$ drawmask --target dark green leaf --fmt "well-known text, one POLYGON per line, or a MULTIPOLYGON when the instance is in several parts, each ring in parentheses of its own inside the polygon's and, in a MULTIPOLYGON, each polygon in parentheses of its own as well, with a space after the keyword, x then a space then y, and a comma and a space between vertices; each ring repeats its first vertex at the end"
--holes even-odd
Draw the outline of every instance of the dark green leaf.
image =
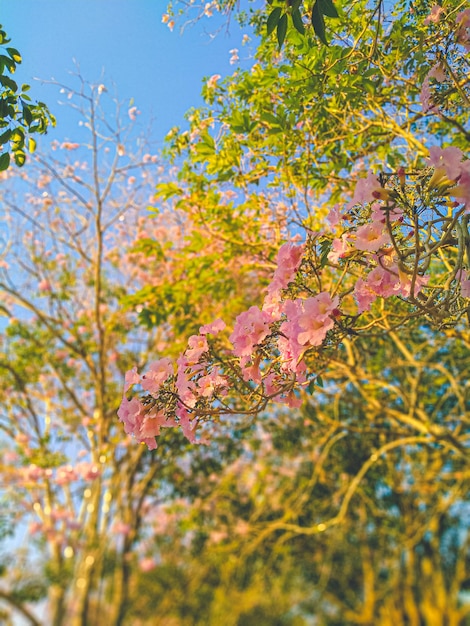
POLYGON ((323 388, 324 386, 323 381, 320 375, 317 375, 316 379, 316 383, 319 387, 323 388))
POLYGON ((301 15, 299 10, 297 9, 292 12, 292 18, 293 24, 295 28, 299 33, 303 35, 305 32, 305 30, 301 15))
POLYGON ((332 242, 328 240, 325 240, 321 242, 320 247, 320 263, 321 267, 325 266, 328 260, 328 255, 330 251, 332 246, 332 242))
POLYGON ((15 92, 19 89, 17 84, 14 80, 7 76, 0 76, 0 83, 5 87, 15 92))
POLYGON ((322 14, 332 18, 338 18, 339 16, 336 8, 332 0, 318 0, 319 8, 322 14))
POLYGON ((302 0, 293 0, 292 4, 291 5, 292 12, 299 10, 302 3, 302 0))
POLYGON ((282 10, 279 6, 273 9, 273 10, 270 14, 267 21, 267 34, 270 35, 274 30, 278 24, 281 14, 282 10))
POLYGON ((7 152, 0 154, 0 171, 4 171, 9 168, 10 160, 10 154, 7 152))
POLYGON ((27 125, 30 126, 33 120, 33 117, 30 108, 27 106, 23 105, 23 118, 27 125))
POLYGON ((312 10, 311 19, 312 25, 316 34, 322 42, 326 45, 328 45, 328 42, 326 38, 324 18, 319 8, 319 0, 316 0, 313 6, 312 10))
POLYGON ((14 72, 16 68, 16 63, 9 57, 5 55, 0 55, 0 64, 2 68, 2 74, 3 72, 3 68, 6 66, 10 72, 14 72))
POLYGON ((287 25, 288 21, 287 14, 283 14, 279 20, 277 27, 277 36, 279 47, 281 49, 284 42, 287 31, 287 25))
POLYGON ((8 129, 0 135, 0 145, 2 145, 8 142, 10 139, 12 133, 11 129, 8 129))

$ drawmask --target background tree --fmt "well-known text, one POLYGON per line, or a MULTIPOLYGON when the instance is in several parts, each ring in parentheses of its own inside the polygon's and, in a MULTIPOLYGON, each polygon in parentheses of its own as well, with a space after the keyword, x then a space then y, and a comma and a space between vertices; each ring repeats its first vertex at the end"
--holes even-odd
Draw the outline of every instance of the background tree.
MULTIPOLYGON (((136 330, 135 311, 123 311, 119 300, 141 280, 150 281, 158 269, 138 251, 146 236, 158 238, 162 246, 175 245, 184 232, 177 215, 164 214, 148 223, 144 232, 145 209, 158 179, 159 164, 146 142, 131 132, 135 110, 125 111, 127 124, 117 114, 111 123, 112 102, 103 85, 89 86, 82 81, 79 90, 66 89, 83 125, 82 142, 54 142, 51 155, 36 154, 27 170, 4 172, 2 190, 3 220, 8 226, 0 271, 3 322, 1 335, 2 485, 6 530, 28 529, 33 541, 25 547, 22 559, 4 553, 2 598, 36 624, 40 621, 25 604, 47 597, 45 624, 87 624, 101 622, 104 614, 111 623, 122 624, 127 603, 129 576, 145 515, 149 510, 149 495, 157 480, 163 482, 164 450, 161 465, 151 464, 144 448, 129 447, 116 433, 116 408, 124 371, 134 363, 145 364, 149 349, 154 353, 168 344, 164 328, 144 335, 136 330)), ((175 438, 170 456, 182 447, 175 438)), ((10 547, 19 555, 18 537, 10 547)))

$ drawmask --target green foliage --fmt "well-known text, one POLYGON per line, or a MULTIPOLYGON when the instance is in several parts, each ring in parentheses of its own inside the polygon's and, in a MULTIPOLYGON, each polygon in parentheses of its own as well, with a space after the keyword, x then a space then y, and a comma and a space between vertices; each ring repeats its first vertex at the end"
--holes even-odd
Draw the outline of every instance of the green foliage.
POLYGON ((46 105, 42 102, 34 103, 28 93, 30 86, 25 84, 19 86, 11 77, 22 60, 20 53, 14 48, 5 46, 10 40, 4 30, 0 27, 0 88, 0 146, 2 150, 0 157, 0 172, 9 168, 12 154, 15 164, 20 167, 24 165, 27 151, 34 152, 36 144, 34 140, 30 135, 35 133, 42 134, 46 133, 49 125, 55 125, 55 119, 49 111, 46 105))
MULTIPOLYGON (((302 37, 306 34, 306 30, 303 18, 306 13, 306 9, 303 5, 303 0, 294 0, 287 2, 283 2, 271 10, 266 21, 266 32, 269 37, 276 29, 277 40, 280 50, 286 39, 288 29, 289 17, 294 28, 302 37)), ((314 0, 309 12, 310 22, 313 28, 315 34, 323 44, 328 45, 324 17, 334 18, 338 18, 339 14, 332 0, 314 0)), ((272 6, 275 0, 271 0, 268 4, 272 6)))

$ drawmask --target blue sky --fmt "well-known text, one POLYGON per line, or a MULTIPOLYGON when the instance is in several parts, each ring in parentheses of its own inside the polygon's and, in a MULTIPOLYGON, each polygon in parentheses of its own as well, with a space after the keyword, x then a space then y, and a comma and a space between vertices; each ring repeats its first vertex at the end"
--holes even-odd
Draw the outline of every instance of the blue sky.
POLYGON ((119 98, 124 104, 133 98, 141 114, 139 121, 145 125, 148 120, 153 119, 154 139, 161 140, 170 128, 182 122, 184 114, 190 107, 200 105, 201 78, 215 74, 227 75, 236 69, 229 62, 231 48, 239 48, 242 64, 249 63, 250 48, 241 45, 242 32, 233 18, 228 31, 220 17, 206 18, 187 28, 180 34, 178 24, 172 33, 161 20, 166 8, 166 0, 0 0, 1 22, 12 40, 10 44, 18 49, 24 58, 15 76, 15 80, 32 84, 32 98, 46 102, 58 119, 58 127, 51 136, 73 139, 73 133, 65 108, 56 104, 59 97, 57 88, 38 82, 32 79, 56 80, 74 86, 70 73, 75 71, 74 58, 85 81, 114 83, 119 98), (219 29, 216 38, 210 35, 219 29))

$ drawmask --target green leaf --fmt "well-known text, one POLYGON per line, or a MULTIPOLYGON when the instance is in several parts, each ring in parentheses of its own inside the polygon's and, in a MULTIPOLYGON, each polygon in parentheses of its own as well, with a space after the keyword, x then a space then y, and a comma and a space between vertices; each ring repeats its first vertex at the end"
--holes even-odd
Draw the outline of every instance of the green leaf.
POLYGON ((182 195, 182 191, 180 187, 174 182, 170 182, 168 183, 161 183, 156 186, 156 196, 165 200, 166 200, 173 196, 182 195))
POLYGON ((21 63, 22 62, 22 58, 19 52, 19 51, 14 48, 10 47, 9 46, 6 50, 11 58, 17 63, 21 63))
POLYGON ((316 34, 321 41, 326 45, 328 45, 328 42, 326 38, 324 18, 319 8, 319 0, 316 0, 313 6, 312 10, 311 19, 312 25, 316 34))
POLYGON ((325 240, 321 242, 320 247, 320 266, 323 267, 325 266, 328 260, 328 255, 330 251, 332 246, 332 242, 329 240, 325 240))
POLYGON ((37 145, 35 140, 34 139, 30 137, 29 140, 29 151, 30 153, 34 153, 37 145))
POLYGON ((294 0, 291 5, 291 8, 292 12, 298 11, 299 10, 302 3, 302 0, 294 0))
POLYGON ((305 34, 305 30, 301 15, 299 10, 297 9, 292 12, 292 18, 293 24, 296 30, 301 34, 305 34))
POLYGON ((3 75, 3 70, 5 65, 12 74, 15 71, 16 67, 16 63, 9 57, 5 55, 0 55, 0 67, 2 68, 1 72, 3 75))
POLYGON ((6 143, 10 140, 12 132, 11 129, 7 129, 7 130, 3 132, 0 136, 0 145, 2 145, 6 143))
POLYGON ((24 148, 25 136, 23 129, 19 127, 12 131, 11 139, 10 139, 13 145, 13 149, 16 150, 24 148))
POLYGON ((282 10, 279 6, 273 9, 273 10, 270 14, 267 20, 267 32, 268 36, 272 33, 278 24, 281 14, 282 10))
POLYGON ((287 27, 288 21, 287 14, 283 14, 279 20, 277 27, 277 36, 279 47, 281 49, 284 42, 287 31, 287 27))
POLYGON ((26 156, 24 152, 22 151, 16 151, 14 154, 14 158, 15 162, 18 167, 22 167, 24 164, 26 160, 26 156))
POLYGON ((324 385, 323 381, 320 375, 317 375, 316 380, 316 384, 323 389, 324 385))
POLYGON ((322 14, 328 17, 333 18, 338 18, 339 16, 338 12, 332 0, 318 0, 319 8, 322 14))
POLYGON ((10 162, 10 154, 7 152, 0 154, 0 171, 4 171, 9 168, 10 162))
POLYGON ((28 126, 30 126, 33 120, 32 112, 28 106, 23 105, 23 118, 25 122, 28 126))

